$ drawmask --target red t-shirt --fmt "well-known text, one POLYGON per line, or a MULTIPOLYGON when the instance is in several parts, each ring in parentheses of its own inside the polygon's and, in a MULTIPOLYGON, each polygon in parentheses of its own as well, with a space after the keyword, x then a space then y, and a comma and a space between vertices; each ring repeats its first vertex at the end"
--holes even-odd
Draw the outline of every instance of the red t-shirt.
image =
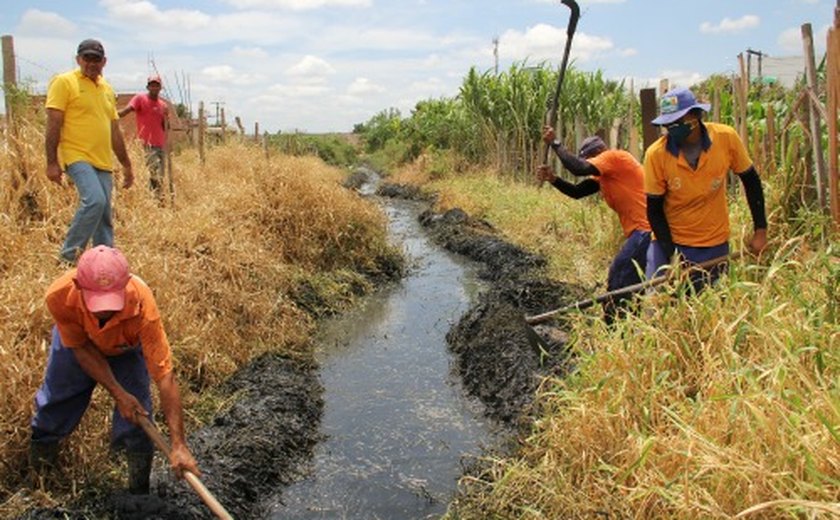
POLYGON ((137 125, 137 135, 146 145, 158 147, 163 147, 165 143, 164 123, 168 112, 167 103, 162 99, 152 100, 148 94, 138 94, 133 97, 129 103, 135 113, 137 125))
POLYGON ((601 175, 592 177, 600 184, 600 190, 607 205, 617 213, 625 236, 629 236, 634 230, 647 231, 651 230, 647 217, 646 206, 646 195, 644 189, 644 168, 630 153, 623 150, 611 149, 601 153, 595 157, 586 159, 598 169, 601 175))

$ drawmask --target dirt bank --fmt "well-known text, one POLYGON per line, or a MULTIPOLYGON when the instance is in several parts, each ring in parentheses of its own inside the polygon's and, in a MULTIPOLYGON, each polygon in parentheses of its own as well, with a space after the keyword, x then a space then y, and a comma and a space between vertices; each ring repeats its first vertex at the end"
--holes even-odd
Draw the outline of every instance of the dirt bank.
POLYGON ((545 259, 509 243, 488 223, 471 217, 456 207, 441 215, 426 211, 421 217, 421 221, 435 241, 447 249, 467 257, 481 264, 480 276, 489 282, 489 289, 482 296, 479 303, 467 312, 446 337, 457 360, 458 369, 469 392, 481 399, 490 415, 511 425, 525 416, 541 376, 567 371, 569 360, 566 356, 564 346, 566 335, 558 326, 543 326, 533 329, 542 340, 542 348, 529 335, 524 316, 560 306, 576 299, 584 293, 581 287, 547 280, 544 271, 545 259))

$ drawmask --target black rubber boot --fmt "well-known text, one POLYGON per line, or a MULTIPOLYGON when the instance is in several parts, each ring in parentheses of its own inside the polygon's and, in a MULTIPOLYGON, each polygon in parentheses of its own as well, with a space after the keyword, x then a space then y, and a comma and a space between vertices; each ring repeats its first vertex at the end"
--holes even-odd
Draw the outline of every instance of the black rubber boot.
POLYGON ((129 493, 137 495, 146 494, 150 494, 150 475, 152 467, 153 457, 153 452, 127 452, 128 472, 128 489, 129 493))
POLYGON ((38 474, 48 472, 57 468, 58 464, 59 446, 57 442, 49 442, 45 443, 30 441, 29 458, 30 467, 38 474))

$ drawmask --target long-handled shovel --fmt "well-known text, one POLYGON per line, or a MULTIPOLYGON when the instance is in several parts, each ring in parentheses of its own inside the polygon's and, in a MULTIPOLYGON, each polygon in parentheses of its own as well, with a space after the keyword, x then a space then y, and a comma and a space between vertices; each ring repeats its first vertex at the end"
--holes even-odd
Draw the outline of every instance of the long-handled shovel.
MULTIPOLYGON (((557 82, 550 107, 548 124, 553 128, 557 126, 558 114, 559 96, 567 67, 572 41, 580 15, 580 8, 575 0, 562 0, 562 4, 566 5, 571 11, 569 21, 567 27, 567 36, 557 82)), ((544 144, 543 164, 547 164, 548 160, 550 147, 544 144)))
MULTIPOLYGON (((233 518, 203 484, 196 475, 189 471, 184 471, 184 477, 187 482, 199 496, 212 512, 219 518, 225 520, 233 520, 233 518)), ((143 429, 156 446, 169 458, 170 453, 170 448, 165 438, 147 417, 138 414, 138 422, 143 429)))
MULTIPOLYGON (((652 278, 643 282, 605 293, 595 297, 579 301, 575 303, 553 310, 540 314, 526 317, 525 320, 528 325, 532 325, 542 323, 549 320, 558 315, 574 310, 587 308, 593 305, 606 301, 615 297, 639 292, 648 288, 654 287, 665 283, 673 278, 673 272, 668 274, 652 278)), ((725 255, 692 265, 687 269, 688 273, 706 270, 725 262, 730 258, 730 255, 725 255)))

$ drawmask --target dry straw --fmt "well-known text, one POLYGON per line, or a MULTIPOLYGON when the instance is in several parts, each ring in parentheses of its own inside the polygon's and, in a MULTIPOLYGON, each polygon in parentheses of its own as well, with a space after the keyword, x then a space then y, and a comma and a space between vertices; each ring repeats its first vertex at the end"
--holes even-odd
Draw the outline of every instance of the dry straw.
MULTIPOLYGON (((130 147, 137 181, 129 191, 117 187, 114 198, 116 245, 124 251, 134 272, 148 282, 157 299, 174 353, 190 428, 220 405, 210 390, 234 370, 258 354, 269 350, 309 359, 313 316, 300 302, 318 301, 318 312, 332 312, 370 286, 369 277, 399 264, 399 256, 388 244, 384 217, 376 208, 340 186, 344 173, 313 158, 267 157, 261 148, 240 144, 210 148, 204 165, 191 150, 175 157, 175 205, 159 206, 149 191, 140 147, 130 147)), ((64 269, 56 263, 58 249, 77 203, 74 188, 48 183, 44 174, 42 125, 24 122, 8 134, 0 159, 0 182, 3 186, 0 217, 0 383, 2 387, 0 453, 0 500, 7 502, 0 511, 14 510, 33 496, 19 492, 26 478, 26 455, 31 404, 45 365, 51 321, 43 304, 45 289, 64 269)), ((93 405, 62 455, 68 464, 65 491, 73 493, 77 486, 116 478, 107 459, 107 435, 112 405, 110 397, 97 391, 93 405)))

